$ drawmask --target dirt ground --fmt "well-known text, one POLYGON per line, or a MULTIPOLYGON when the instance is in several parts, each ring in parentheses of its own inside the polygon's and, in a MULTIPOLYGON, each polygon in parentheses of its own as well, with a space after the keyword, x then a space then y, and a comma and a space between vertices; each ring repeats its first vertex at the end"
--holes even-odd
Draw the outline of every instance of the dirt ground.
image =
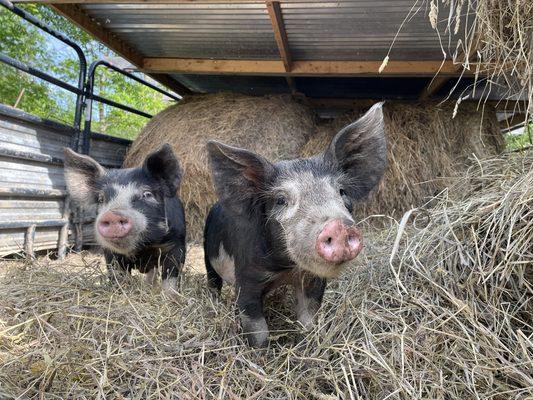
MULTIPOLYGON (((61 267, 67 266, 75 270, 86 268, 93 268, 105 270, 105 261, 102 253, 96 248, 89 250, 84 250, 79 253, 70 252, 64 260, 53 259, 47 255, 39 255, 33 262, 43 266, 56 266, 61 265, 61 267)), ((187 245, 186 261, 183 270, 195 275, 205 275, 204 256, 203 247, 197 244, 191 243, 187 245)), ((29 261, 18 259, 0 259, 0 278, 6 273, 7 269, 2 267, 13 267, 23 265, 29 261)))

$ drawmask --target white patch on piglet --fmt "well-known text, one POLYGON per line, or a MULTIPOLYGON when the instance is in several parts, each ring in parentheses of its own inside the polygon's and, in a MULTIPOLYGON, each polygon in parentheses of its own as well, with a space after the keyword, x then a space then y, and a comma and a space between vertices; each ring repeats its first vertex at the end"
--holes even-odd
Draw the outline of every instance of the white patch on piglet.
POLYGON ((218 257, 210 259, 211 264, 215 270, 224 281, 229 284, 234 285, 235 283, 235 266, 234 259, 226 251, 220 242, 218 257))

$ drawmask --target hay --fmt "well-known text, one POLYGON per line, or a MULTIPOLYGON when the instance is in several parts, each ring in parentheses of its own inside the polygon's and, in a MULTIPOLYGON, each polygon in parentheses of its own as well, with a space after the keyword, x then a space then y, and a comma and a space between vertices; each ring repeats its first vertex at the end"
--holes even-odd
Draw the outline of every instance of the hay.
MULTIPOLYGON (((443 26, 447 26, 446 32, 450 39, 456 36, 457 42, 457 47, 453 53, 448 55, 453 57, 455 62, 474 72, 477 81, 487 83, 487 88, 481 91, 482 99, 489 98, 491 91, 500 91, 501 97, 511 99, 526 99, 526 106, 521 109, 517 106, 515 111, 525 113, 524 121, 527 121, 532 112, 531 108, 533 96, 533 1, 529 0, 512 1, 508 0, 463 0, 453 3, 449 11, 445 9, 451 4, 448 0, 432 0, 431 5, 435 7, 435 14, 441 6, 445 13, 440 19, 441 25, 433 28, 442 30, 443 26), (470 15, 468 20, 464 19, 465 14, 470 15), (470 59, 464 55, 471 55, 470 59)), ((447 54, 446 49, 442 48, 443 53, 447 54)), ((460 98, 466 93, 460 93, 460 98)), ((446 39, 441 41, 446 44, 446 39)), ((468 92, 471 88, 464 90, 468 92)))
POLYGON ((453 188, 454 195, 440 194, 433 210, 412 213, 414 220, 401 225, 398 249, 389 265, 397 228, 368 234, 360 265, 329 285, 316 328, 307 334, 300 331, 287 304, 276 311, 271 302, 266 312, 273 328, 271 348, 257 351, 246 346, 240 336, 233 306, 234 293, 224 289, 221 301, 213 301, 206 292, 204 276, 185 273, 179 295, 172 303, 134 277, 120 288, 107 286, 99 264, 87 257, 80 269, 67 263, 3 266, 0 291, 0 398, 155 399, 239 398, 305 399, 367 398, 376 399, 527 399, 533 394, 533 251, 533 152, 508 155, 476 163, 453 188))
POLYGON ((188 238, 200 241, 204 222, 209 207, 216 201, 207 163, 207 156, 204 146, 207 140, 214 139, 255 151, 272 160, 296 157, 302 147, 314 130, 314 118, 310 109, 294 101, 288 96, 251 97, 235 94, 224 93, 220 94, 192 96, 184 99, 180 103, 161 112, 150 121, 133 144, 125 160, 125 166, 131 166, 139 164, 149 152, 166 142, 172 145, 178 156, 185 173, 180 194, 186 208, 188 238))
MULTIPOLYGON (((487 111, 477 112, 474 105, 461 105, 456 116, 452 118, 452 106, 448 105, 427 104, 421 105, 394 103, 385 103, 385 123, 388 140, 388 168, 379 186, 371 195, 367 201, 358 205, 355 211, 360 218, 372 214, 383 214, 399 217, 403 212, 420 205, 449 186, 456 178, 468 168, 468 158, 474 155, 479 158, 497 155, 503 148, 504 142, 494 113, 487 111)), ((310 139, 303 149, 302 155, 307 156, 323 151, 335 133, 361 115, 362 111, 354 111, 319 127, 315 136, 310 139)))

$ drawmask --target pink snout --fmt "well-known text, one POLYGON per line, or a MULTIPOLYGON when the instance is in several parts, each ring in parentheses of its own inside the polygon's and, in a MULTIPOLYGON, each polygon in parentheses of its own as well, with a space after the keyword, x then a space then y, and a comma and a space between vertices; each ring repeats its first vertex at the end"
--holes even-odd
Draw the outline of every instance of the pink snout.
POLYGON ((98 231, 104 238, 111 239, 118 239, 127 236, 132 229, 132 221, 128 218, 119 214, 115 213, 111 211, 107 211, 100 217, 97 223, 97 227, 98 231))
POLYGON ((353 259, 359 254, 362 249, 362 234, 357 228, 353 227, 353 223, 347 220, 345 221, 338 219, 327 222, 321 233, 318 235, 315 248, 319 256, 330 263, 339 264, 353 259))

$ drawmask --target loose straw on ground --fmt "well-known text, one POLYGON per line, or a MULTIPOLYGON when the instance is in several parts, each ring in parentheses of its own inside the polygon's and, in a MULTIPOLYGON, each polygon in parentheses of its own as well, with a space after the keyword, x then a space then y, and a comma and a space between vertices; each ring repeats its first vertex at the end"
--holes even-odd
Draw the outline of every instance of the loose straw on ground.
POLYGON ((234 292, 225 288, 220 301, 210 298, 202 275, 185 272, 178 297, 171 302, 135 276, 121 286, 108 285, 101 261, 89 255, 74 266, 72 256, 67 262, 3 263, 0 284, 0 398, 9 398, 226 399, 332 399, 336 398, 441 399, 528 399, 533 393, 533 152, 480 160, 460 179, 431 202, 432 208, 413 212, 400 238, 391 269, 389 262, 398 229, 366 230, 366 247, 356 266, 329 284, 314 330, 306 333, 296 324, 290 301, 279 294, 267 300, 267 314, 272 330, 269 350, 250 349, 242 340, 234 308, 234 292), (404 289, 395 285, 398 278, 404 289))

